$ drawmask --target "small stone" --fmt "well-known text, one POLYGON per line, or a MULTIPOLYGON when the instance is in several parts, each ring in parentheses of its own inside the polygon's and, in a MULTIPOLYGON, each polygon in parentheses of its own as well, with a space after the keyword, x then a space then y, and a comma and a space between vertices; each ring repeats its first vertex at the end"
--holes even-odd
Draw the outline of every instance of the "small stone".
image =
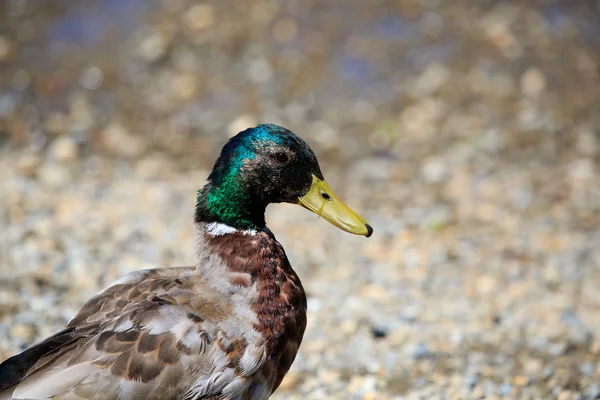
POLYGON ((168 37, 162 32, 157 31, 143 38, 138 47, 137 51, 141 58, 149 62, 156 61, 164 56, 167 52, 169 41, 168 37))
POLYGON ((298 386, 301 382, 301 375, 293 371, 289 371, 285 376, 282 381, 280 385, 279 390, 284 391, 289 391, 294 389, 298 387, 298 386))
POLYGON ((255 23, 259 25, 263 25, 269 23, 273 17, 274 13, 274 8, 272 4, 268 1, 262 0, 251 2, 252 6, 250 13, 250 19, 255 23))
POLYGON ((261 84, 268 82, 272 76, 272 69, 270 64, 268 60, 262 57, 251 61, 247 70, 249 80, 250 78, 253 82, 261 84))
POLYGON ((387 328, 382 326, 373 325, 372 327, 371 325, 371 335, 376 339, 382 339, 387 337, 389 332, 387 328))
POLYGON ((590 362, 586 362, 582 364, 581 364, 579 368, 580 371, 583 375, 588 376, 592 376, 594 373, 596 369, 595 364, 590 362))
POLYGON ((100 88, 103 82, 104 76, 102 71, 98 67, 94 66, 88 66, 81 72, 79 80, 81 86, 89 90, 96 90, 100 88))
POLYGON ((37 169, 41 162, 40 156, 36 153, 25 153, 20 155, 17 161, 17 171, 21 174, 25 176, 30 176, 34 175, 37 169))
POLYGON ((21 92, 28 88, 31 81, 31 77, 27 71, 23 69, 19 69, 13 76, 11 80, 11 87, 16 91, 21 92))
POLYGON ((557 400, 571 400, 578 399, 572 391, 568 390, 564 390, 560 392, 557 397, 557 400))
POLYGON ((108 151, 116 155, 128 157, 135 157, 141 155, 146 149, 146 144, 142 138, 135 136, 128 131, 124 126, 117 122, 111 122, 102 132, 102 136, 103 142, 108 151))
POLYGON ((181 74, 178 74, 172 78, 171 90, 175 97, 182 100, 188 100, 192 98, 197 94, 199 85, 198 79, 196 75, 189 73, 185 73, 181 74))
POLYGON ((364 377, 362 376, 352 376, 348 385, 347 389, 349 393, 355 393, 353 394, 360 392, 360 390, 363 384, 364 377))
POLYGON ((530 378, 526 376, 520 375, 513 377, 513 383, 515 386, 524 387, 529 385, 530 383, 530 378))
POLYGON ((531 68, 522 75, 521 80, 521 89, 523 93, 528 96, 539 96, 544 90, 546 86, 546 79, 542 71, 536 68, 531 68))
POLYGON ((427 357, 431 354, 429 349, 427 345, 424 343, 420 342, 413 346, 413 347, 411 351, 411 354, 414 359, 418 360, 423 359, 427 357))
POLYGON ((422 174, 425 180, 429 183, 436 183, 443 182, 449 175, 449 169, 445 163, 440 159, 436 157, 432 157, 424 162, 422 166, 422 174))
POLYGON ((478 278, 477 283, 477 289, 479 293, 486 295, 492 294, 498 292, 498 284, 496 278, 492 276, 488 275, 483 275, 478 278))
POLYGON ((378 394, 375 392, 368 392, 363 396, 363 400, 376 400, 378 398, 378 394))
POLYGON ((392 162, 388 159, 372 157, 355 162, 353 166, 353 172, 355 175, 357 180, 362 181, 375 181, 384 182, 390 179, 392 162))
POLYGON ((338 132, 330 125, 325 122, 321 121, 317 121, 312 124, 310 129, 313 134, 314 141, 320 146, 324 149, 331 150, 339 148, 340 142, 340 136, 338 132))
POLYGON ((475 387, 480 381, 481 380, 481 376, 480 374, 476 372, 476 373, 469 374, 465 377, 464 381, 465 385, 471 389, 475 387))
POLYGON ((67 136, 63 136, 54 140, 51 144, 49 150, 49 156, 58 161, 66 163, 75 161, 78 157, 79 150, 77 145, 73 139, 67 136))
MULTIPOLYGON (((436 37, 442 32, 444 25, 444 21, 442 17, 438 13, 431 11, 424 11, 420 19, 419 23, 422 33, 428 37, 436 37)), ((435 2, 438 0, 430 0, 430 2, 435 2)), ((424 0, 421 0, 422 3, 424 0)))
POLYGON ((318 312, 322 307, 322 302, 320 299, 310 296, 307 300, 307 311, 312 312, 318 312))
POLYGON ((536 358, 527 358, 524 362, 523 360, 523 365, 524 371, 530 375, 537 376, 541 375, 543 367, 543 364, 541 360, 536 358))
POLYGON ((172 168, 170 161, 163 153, 156 153, 154 154, 146 155, 145 157, 135 164, 135 171, 137 176, 143 179, 154 179, 161 176, 164 176, 164 174, 170 172, 172 168))
POLYGON ((9 39, 4 36, 0 36, 0 62, 8 60, 12 52, 13 47, 9 39))
POLYGON ((69 127, 69 120, 67 116, 62 113, 56 112, 51 114, 50 115, 44 125, 45 130, 49 133, 57 135, 65 133, 69 127))
POLYGON ((0 316, 14 313, 18 309, 19 303, 19 298, 15 294, 10 291, 4 290, 0 290, 0 316))
POLYGON ((16 323, 12 326, 11 331, 11 335, 22 342, 27 343, 31 342, 35 336, 35 330, 31 324, 16 323))
POLYGON ((273 36, 277 42, 283 43, 287 43, 292 41, 297 38, 298 30, 297 23, 293 19, 289 18, 283 18, 275 23, 273 30, 273 36))
POLYGON ((228 125, 227 130, 229 136, 231 137, 244 130, 252 127, 256 125, 256 119, 252 116, 248 114, 244 114, 237 117, 228 125))
POLYGON ((320 380, 326 384, 330 384, 334 382, 339 381, 340 377, 340 373, 337 371, 325 368, 324 369, 320 369, 318 372, 318 376, 320 380))
POLYGON ((595 175, 595 162, 591 159, 588 158, 576 160, 572 162, 568 165, 568 169, 569 175, 573 181, 577 181, 582 182, 591 180, 595 175))
POLYGON ((590 385, 586 391, 586 395, 591 399, 599 399, 600 397, 600 385, 599 383, 595 383, 591 385, 590 385))
POLYGON ((185 25, 189 30, 193 32, 197 32, 202 31, 212 26, 215 20, 215 14, 213 6, 206 4, 196 4, 188 9, 183 16, 183 20, 185 25))
POLYGON ((582 154, 588 156, 593 156, 597 154, 600 150, 600 145, 599 141, 593 131, 589 127, 583 126, 576 130, 577 138, 576 146, 578 151, 582 154))
POLYGON ((399 347, 405 344, 409 339, 412 333, 408 327, 403 327, 405 328, 400 328, 395 330, 389 334, 387 340, 390 346, 394 346, 399 347))
POLYGON ((417 97, 426 97, 437 91, 448 82, 451 76, 450 70, 444 65, 437 62, 435 62, 428 65, 426 69, 422 72, 414 83, 411 89, 411 94, 417 97))
POLYGON ((502 384, 499 388, 498 390, 498 394, 501 396, 509 396, 512 391, 512 385, 508 384, 502 384))
POLYGON ((53 163, 45 162, 38 170, 38 177, 40 181, 50 186, 55 187, 60 187, 65 185, 69 183, 72 179, 70 171, 64 166, 53 163))
POLYGON ((357 331, 358 327, 357 321, 355 320, 347 320, 343 322, 342 322, 339 327, 340 332, 345 335, 349 335, 353 334, 357 331))
POLYGON ((192 72, 196 71, 199 64, 196 54, 187 46, 180 45, 175 47, 171 53, 171 58, 173 66, 176 69, 183 72, 192 72))
POLYGON ((482 399, 486 397, 486 395, 482 387, 480 386, 476 386, 472 391, 470 396, 476 399, 482 399))
POLYGON ((520 42, 512 32, 509 18, 502 14, 490 13, 490 16, 483 18, 480 22, 486 34, 488 40, 502 51, 505 56, 511 59, 514 59, 521 56, 524 51, 520 42))
POLYGON ((78 92, 73 95, 70 104, 70 114, 69 116, 72 129, 79 130, 86 130, 91 128, 95 121, 95 114, 93 106, 90 103, 85 93, 86 92, 78 92))
POLYGON ((568 350, 568 344, 564 342, 560 342, 556 343, 552 343, 548 344, 546 349, 548 353, 554 356, 565 355, 568 350))

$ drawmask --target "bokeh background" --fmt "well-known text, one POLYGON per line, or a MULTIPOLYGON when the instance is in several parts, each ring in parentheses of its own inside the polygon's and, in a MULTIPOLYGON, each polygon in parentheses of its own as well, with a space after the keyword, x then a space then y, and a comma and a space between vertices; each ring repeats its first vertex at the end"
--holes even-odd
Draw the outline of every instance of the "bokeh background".
POLYGON ((267 219, 302 279, 309 297, 309 324, 299 356, 275 398, 282 399, 593 399, 600 396, 600 2, 592 0, 457 0, 339 1, 267 0, 194 2, 187 0, 0 1, 0 361, 62 327, 86 299, 123 274, 135 269, 194 264, 193 201, 222 145, 233 134, 262 121, 284 124, 310 142, 333 189, 372 223, 376 233, 369 239, 347 235, 295 205, 271 205, 267 219))

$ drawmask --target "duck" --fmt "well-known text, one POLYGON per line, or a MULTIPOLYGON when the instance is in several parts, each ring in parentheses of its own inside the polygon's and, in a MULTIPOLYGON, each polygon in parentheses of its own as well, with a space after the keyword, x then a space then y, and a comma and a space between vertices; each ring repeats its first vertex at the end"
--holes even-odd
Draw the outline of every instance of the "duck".
POLYGON ((197 192, 194 218, 197 264, 190 266, 140 270, 130 273, 89 299, 63 329, 0 364, 0 399, 112 399, 125 400, 164 399, 257 400, 268 399, 281 383, 296 357, 306 326, 307 299, 300 279, 292 267, 283 248, 265 222, 265 208, 272 203, 299 204, 347 233, 370 237, 374 230, 365 220, 337 197, 325 180, 314 153, 305 141, 288 129, 274 124, 263 124, 245 130, 232 137, 224 146, 203 188, 197 192))

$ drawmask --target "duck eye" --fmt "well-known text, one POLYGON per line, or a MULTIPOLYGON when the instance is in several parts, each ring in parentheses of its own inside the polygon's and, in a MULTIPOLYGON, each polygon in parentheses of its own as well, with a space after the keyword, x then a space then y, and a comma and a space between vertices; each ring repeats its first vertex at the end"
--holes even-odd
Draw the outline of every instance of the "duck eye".
POLYGON ((277 152, 275 155, 276 160, 280 162, 281 163, 285 163, 288 161, 288 157, 286 153, 284 152, 277 152))

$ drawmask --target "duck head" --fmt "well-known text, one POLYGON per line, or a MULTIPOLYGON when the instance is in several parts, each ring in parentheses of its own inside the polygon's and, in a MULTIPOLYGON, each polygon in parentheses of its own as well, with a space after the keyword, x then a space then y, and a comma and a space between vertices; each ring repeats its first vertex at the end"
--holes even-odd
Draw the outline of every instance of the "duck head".
POLYGON ((224 147, 215 163, 206 185, 198 194, 195 217, 197 222, 220 222, 238 229, 261 229, 265 227, 264 215, 267 204, 284 202, 300 205, 317 214, 344 231, 369 237, 373 231, 370 225, 359 215, 340 200, 334 193, 325 180, 315 155, 306 142, 289 130, 277 125, 265 124, 245 130, 232 137, 224 147))

